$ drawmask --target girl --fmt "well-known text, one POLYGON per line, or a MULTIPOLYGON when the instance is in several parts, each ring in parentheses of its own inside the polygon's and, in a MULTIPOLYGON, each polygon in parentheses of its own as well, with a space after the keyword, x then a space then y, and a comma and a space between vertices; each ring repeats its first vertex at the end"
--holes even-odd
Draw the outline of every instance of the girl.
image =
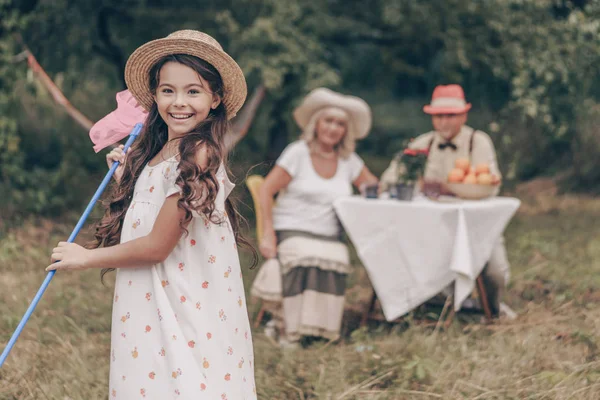
POLYGON ((97 226, 94 250, 62 242, 53 251, 50 269, 67 270, 103 268, 102 274, 117 267, 111 335, 110 399, 256 399, 253 366, 253 350, 236 242, 247 244, 237 232, 236 214, 227 198, 233 187, 227 176, 224 161, 223 140, 230 120, 241 107, 246 95, 246 83, 241 69, 213 38, 201 32, 185 30, 148 43, 137 49, 128 60, 125 73, 128 87, 134 97, 149 113, 141 135, 126 157, 119 148, 107 155, 109 165, 116 160, 123 162, 114 175, 117 185, 105 216, 97 226))
POLYGON ((342 320, 346 275, 350 271, 347 247, 341 242, 341 228, 333 207, 334 201, 339 197, 352 195, 352 183, 357 187, 369 183, 376 184, 377 180, 354 151, 356 140, 366 137, 371 125, 371 113, 368 104, 358 97, 342 95, 325 88, 318 88, 309 93, 294 113, 294 118, 303 132, 300 140, 288 145, 266 178, 260 190, 260 202, 263 213, 264 232, 260 242, 260 250, 264 257, 270 259, 277 257, 280 263, 282 276, 283 316, 286 336, 280 340, 283 347, 295 347, 304 336, 310 339, 317 337, 333 340, 338 338, 342 320), (275 207, 273 198, 278 193, 275 207))

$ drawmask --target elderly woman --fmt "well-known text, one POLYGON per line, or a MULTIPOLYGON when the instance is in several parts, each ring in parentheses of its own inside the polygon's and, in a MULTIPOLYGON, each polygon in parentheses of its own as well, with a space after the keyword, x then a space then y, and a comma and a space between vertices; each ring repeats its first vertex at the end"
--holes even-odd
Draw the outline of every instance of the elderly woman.
POLYGON ((360 98, 339 94, 323 87, 310 92, 294 112, 294 118, 303 132, 299 140, 288 145, 266 178, 260 192, 260 204, 262 212, 264 232, 260 242, 260 251, 266 259, 278 258, 281 267, 283 306, 283 320, 286 332, 281 344, 295 344, 303 337, 320 337, 335 341, 339 336, 344 306, 345 281, 349 270, 349 257, 347 247, 341 242, 341 227, 333 207, 333 202, 340 197, 353 195, 352 185, 358 187, 362 184, 376 184, 378 180, 354 151, 356 140, 366 137, 371 126, 371 114, 369 106, 360 98), (279 193, 275 206, 273 197, 279 193))

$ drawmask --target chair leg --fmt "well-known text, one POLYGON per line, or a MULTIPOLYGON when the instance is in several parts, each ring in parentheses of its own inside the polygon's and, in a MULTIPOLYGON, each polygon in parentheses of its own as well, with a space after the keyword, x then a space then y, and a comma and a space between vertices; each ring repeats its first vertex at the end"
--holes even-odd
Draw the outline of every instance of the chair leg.
POLYGON ((444 323, 444 329, 446 329, 447 330, 451 324, 455 316, 455 311, 453 305, 452 307, 449 314, 444 323))
POLYGON ((477 283, 478 292, 483 309, 487 320, 490 322, 493 320, 492 314, 488 300, 487 294, 483 280, 483 278, 480 273, 476 281, 477 283))
POLYGON ((453 311, 453 295, 451 295, 446 298, 442 311, 441 311, 437 322, 434 331, 434 333, 438 332, 442 326, 443 324, 445 328, 444 318, 448 319, 453 317, 453 314, 449 314, 449 312, 453 311))
POLYGON ((254 327, 255 329, 259 327, 262 320, 264 316, 265 310, 265 303, 263 300, 261 303, 261 307, 259 311, 255 320, 254 327))
POLYGON ((369 306, 365 312, 363 314, 360 324, 361 327, 365 326, 371 313, 373 312, 377 298, 377 296, 374 289, 373 290, 369 306))

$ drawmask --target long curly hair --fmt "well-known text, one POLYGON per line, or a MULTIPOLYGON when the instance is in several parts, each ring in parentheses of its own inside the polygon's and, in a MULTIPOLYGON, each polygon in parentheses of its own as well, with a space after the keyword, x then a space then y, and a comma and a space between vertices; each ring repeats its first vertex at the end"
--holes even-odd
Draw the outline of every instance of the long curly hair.
MULTIPOLYGON (((225 216, 215 212, 215 201, 219 187, 216 174, 222 162, 226 165, 226 155, 224 139, 229 127, 226 110, 222 102, 215 109, 210 111, 208 117, 192 130, 180 139, 178 147, 180 158, 178 168, 180 173, 175 182, 181 189, 181 195, 178 201, 178 207, 186 212, 180 223, 183 231, 187 234, 185 226, 192 218, 192 213, 196 211, 207 218, 213 223, 223 223, 228 217, 238 246, 251 252, 253 257, 251 269, 257 264, 258 258, 257 252, 247 239, 240 233, 239 224, 241 217, 230 199, 225 200, 225 216), (201 169, 197 163, 196 156, 200 147, 205 147, 208 158, 207 168, 201 169)), ((147 119, 138 139, 129 150, 120 183, 113 186, 107 200, 108 206, 102 219, 97 223, 93 241, 85 247, 89 248, 108 247, 119 244, 124 218, 132 200, 136 182, 147 163, 155 157, 168 141, 168 127, 159 114, 156 102, 149 111, 147 119)), ((222 99, 224 94, 223 82, 219 73, 212 65, 196 57, 183 54, 174 54, 163 57, 150 70, 150 89, 154 95, 159 82, 161 68, 168 62, 176 62, 191 68, 206 80, 211 90, 222 99)), ((114 268, 101 270, 101 279, 114 268)))

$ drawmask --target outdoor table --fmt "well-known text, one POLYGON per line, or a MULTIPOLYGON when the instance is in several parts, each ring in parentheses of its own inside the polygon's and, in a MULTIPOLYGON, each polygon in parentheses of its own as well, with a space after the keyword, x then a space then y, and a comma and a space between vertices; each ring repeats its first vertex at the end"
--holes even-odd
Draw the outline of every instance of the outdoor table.
POLYGON ((338 199, 333 205, 368 274, 386 319, 391 321, 407 313, 433 297, 454 282, 454 310, 458 312, 464 300, 473 292, 476 281, 489 259, 494 247, 501 237, 505 228, 520 205, 520 200, 508 197, 495 197, 483 200, 461 200, 443 197, 436 201, 418 195, 411 201, 402 201, 394 199, 369 199, 357 196, 338 199))

